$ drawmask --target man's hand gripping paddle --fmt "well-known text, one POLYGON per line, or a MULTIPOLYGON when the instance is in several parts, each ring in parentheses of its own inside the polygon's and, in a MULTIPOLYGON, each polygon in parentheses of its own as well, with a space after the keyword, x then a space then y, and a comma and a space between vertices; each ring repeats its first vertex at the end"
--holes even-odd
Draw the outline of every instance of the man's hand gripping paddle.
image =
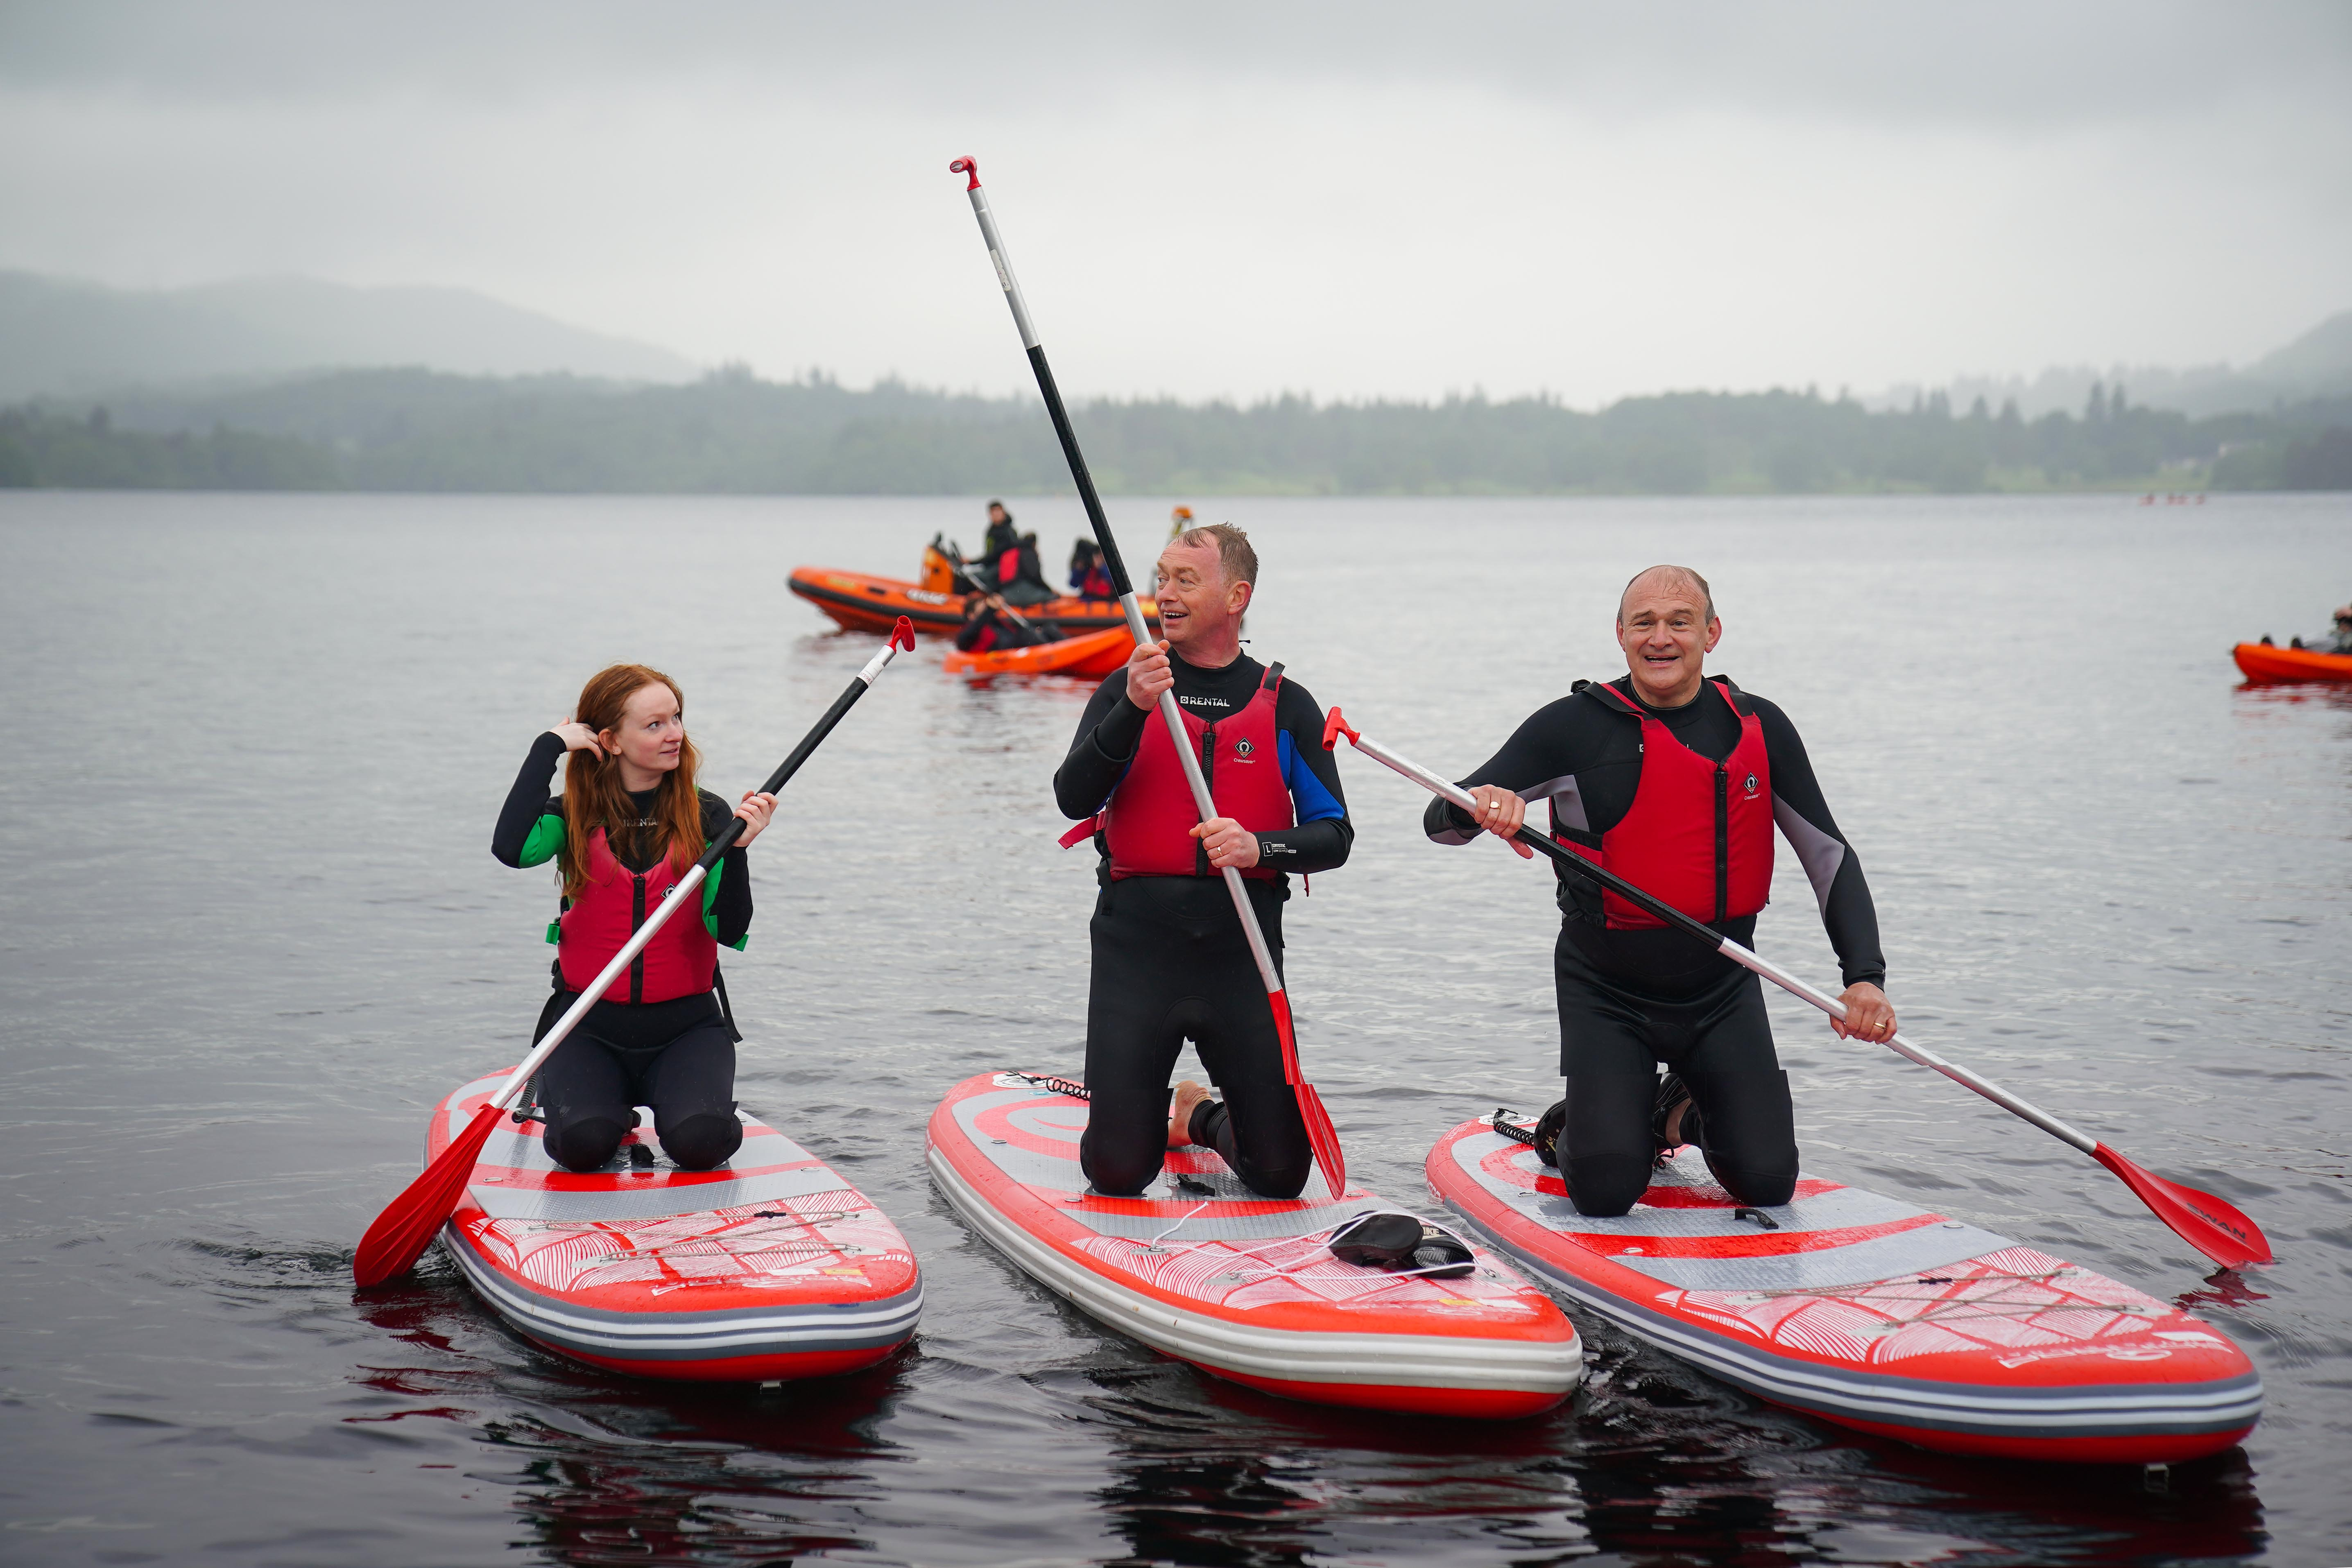
MULTIPOLYGON (((736 816, 714 837, 702 856, 652 911, 640 927, 456 1139, 383 1211, 362 1237, 355 1256, 354 1273, 360 1287, 374 1286, 408 1271, 461 1200, 477 1160, 490 1133, 530 1079, 669 919, 686 905, 745 827, 736 816)), ((874 656, 761 788, 771 795, 782 788, 902 647, 911 650, 916 643, 911 621, 901 616, 882 649, 874 656)))
MULTIPOLYGON (((2118 1177, 2165 1223, 2191 1245, 2226 1268, 2273 1262, 2271 1248, 2259 1227, 2238 1209, 2210 1194, 2158 1176, 2115 1150, 1981 1077, 1905 1039, 1898 1032, 1886 1044, 1899 1055, 1938 1072, 2098 1161, 2118 1177)), ((1691 917, 1532 828, 1523 826, 1513 838, 1601 887, 1842 1022, 1846 1013, 1842 1004, 1691 917)), ((1476 812, 1475 801, 1464 790, 1377 742, 1363 739, 1334 707, 1327 721, 1323 743, 1331 749, 1342 734, 1361 752, 1465 811, 1476 812)))
MULTIPOLYGON (((969 157, 953 160, 949 170, 968 175, 967 193, 1034 375, 1131 633, 1139 647, 1152 641, 1133 587, 1014 275, 977 174, 976 162, 969 157)), ((1222 872, 1265 985, 1282 1050, 1286 1082, 1292 1085, 1318 1167, 1335 1197, 1345 1195, 1345 1158, 1336 1131, 1315 1087, 1304 1079, 1298 1065, 1292 1015, 1280 978, 1239 871, 1227 866, 1222 872)), ((1202 821, 1218 815, 1171 692, 1162 692, 1158 704, 1202 821)))

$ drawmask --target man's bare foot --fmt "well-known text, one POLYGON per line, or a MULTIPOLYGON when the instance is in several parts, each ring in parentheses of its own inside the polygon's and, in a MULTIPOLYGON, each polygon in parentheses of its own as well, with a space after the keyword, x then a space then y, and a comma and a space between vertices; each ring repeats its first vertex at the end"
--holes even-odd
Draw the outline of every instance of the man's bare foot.
POLYGON ((1195 1108, 1210 1098, 1210 1089, 1192 1080, 1182 1080, 1173 1091, 1166 1148, 1175 1149, 1190 1146, 1192 1142, 1188 1129, 1195 1108))

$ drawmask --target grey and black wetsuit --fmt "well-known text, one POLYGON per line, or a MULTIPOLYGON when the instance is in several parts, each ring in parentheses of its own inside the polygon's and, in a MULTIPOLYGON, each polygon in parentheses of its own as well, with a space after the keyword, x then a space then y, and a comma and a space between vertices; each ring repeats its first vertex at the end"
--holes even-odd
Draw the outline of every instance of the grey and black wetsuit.
MULTIPOLYGON (((1559 1146, 1561 1173, 1579 1211, 1597 1217, 1623 1214, 1646 1190, 1654 1152, 1651 1126, 1659 1062, 1677 1072, 1692 1090, 1696 1113, 1684 1121, 1684 1141, 1700 1142, 1717 1178, 1742 1202, 1765 1205, 1788 1202, 1799 1167, 1786 1075, 1779 1067, 1758 977, 1673 929, 1609 929, 1596 886, 1561 868, 1558 899, 1564 916, 1554 955, 1568 1114, 1559 1146)), ((1496 784, 1549 806, 1554 837, 1596 848, 1633 807, 1643 773, 1642 721, 1578 685, 1571 694, 1538 710, 1462 785, 1496 784)), ((1806 870, 1847 984, 1885 979, 1874 908, 1858 859, 1831 815, 1797 730, 1773 703, 1741 692, 1757 717, 1769 757, 1772 816, 1806 870)), ((1718 763, 1741 741, 1741 718, 1712 680, 1684 708, 1659 710, 1640 703, 1628 677, 1609 684, 1664 725, 1685 749, 1718 763)), ((1459 845, 1479 836, 1468 815, 1438 799, 1423 819, 1430 837, 1459 845)), ((1753 914, 1714 921, 1711 929, 1751 947, 1756 921, 1753 914)))

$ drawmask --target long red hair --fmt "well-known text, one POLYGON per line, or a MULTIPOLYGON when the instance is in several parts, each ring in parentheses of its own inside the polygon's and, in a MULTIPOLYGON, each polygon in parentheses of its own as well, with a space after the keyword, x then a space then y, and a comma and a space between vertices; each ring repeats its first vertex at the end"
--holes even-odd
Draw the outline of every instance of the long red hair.
MULTIPOLYGON (((639 826, 636 805, 622 784, 619 759, 600 747, 570 752, 563 795, 565 830, 560 858, 564 893, 576 900, 588 877, 588 846, 592 831, 603 827, 614 856, 632 860, 646 860, 656 845, 663 845, 674 868, 680 870, 703 853, 706 844, 696 776, 699 755, 689 739, 682 739, 677 767, 661 776, 648 826, 639 826)), ((636 693, 656 684, 668 688, 683 718, 683 693, 669 676, 643 665, 621 663, 600 671, 584 685, 574 710, 575 720, 599 734, 621 729, 625 703, 636 693)))

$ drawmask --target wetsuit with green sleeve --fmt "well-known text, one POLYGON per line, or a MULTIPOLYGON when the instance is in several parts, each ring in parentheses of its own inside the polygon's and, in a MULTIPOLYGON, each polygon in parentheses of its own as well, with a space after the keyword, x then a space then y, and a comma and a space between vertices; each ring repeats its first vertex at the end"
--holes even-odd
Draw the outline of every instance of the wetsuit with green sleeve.
MULTIPOLYGON (((635 1105, 651 1106, 664 1152, 686 1169, 706 1169, 724 1162, 741 1142, 732 1094, 737 1035, 715 990, 650 1004, 602 998, 539 1072, 539 1100, 546 1121, 545 1146, 550 1157, 571 1170, 593 1170, 611 1160, 632 1124, 635 1105)), ((551 731, 537 737, 499 813, 491 845, 492 856, 509 867, 530 868, 555 860, 566 833, 562 797, 549 794, 567 747, 551 731)), ((700 917, 721 947, 743 948, 753 911, 746 852, 740 845, 729 848, 704 885, 700 917)), ((651 833, 607 833, 615 857, 631 872, 647 872, 664 858, 651 833)), ((533 1033, 534 1044, 578 998, 564 987, 560 963, 553 969, 553 988, 533 1033)), ((699 791, 705 837, 715 835, 733 815, 720 796, 699 791)), ((658 792, 631 794, 639 821, 651 819, 658 792)))

